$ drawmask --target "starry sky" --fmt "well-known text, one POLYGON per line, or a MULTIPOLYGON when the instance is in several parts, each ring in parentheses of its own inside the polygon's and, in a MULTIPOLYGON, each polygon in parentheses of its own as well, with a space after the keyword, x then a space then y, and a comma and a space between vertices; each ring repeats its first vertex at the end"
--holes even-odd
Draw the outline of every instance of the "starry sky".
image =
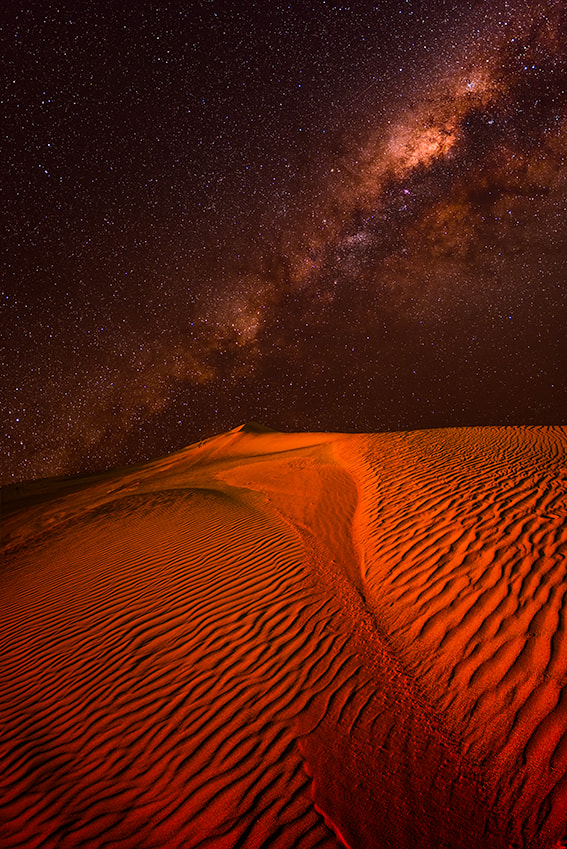
POLYGON ((147 2, 12 2, 1 12, 3 189, 2 324, 2 483, 96 470, 162 455, 252 419, 281 430, 382 431, 446 426, 565 423, 565 344, 567 253, 567 7, 563 0, 367 0, 147 2))

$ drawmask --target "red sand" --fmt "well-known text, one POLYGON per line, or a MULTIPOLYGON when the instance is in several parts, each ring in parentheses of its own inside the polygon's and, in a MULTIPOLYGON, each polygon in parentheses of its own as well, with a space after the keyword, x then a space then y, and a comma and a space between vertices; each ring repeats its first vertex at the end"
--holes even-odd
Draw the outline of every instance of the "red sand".
POLYGON ((8 487, 4 499, 0 626, 0 847, 265 847, 535 848, 567 846, 567 565, 566 428, 473 428, 376 435, 278 434, 246 426, 151 464, 90 478, 8 487))

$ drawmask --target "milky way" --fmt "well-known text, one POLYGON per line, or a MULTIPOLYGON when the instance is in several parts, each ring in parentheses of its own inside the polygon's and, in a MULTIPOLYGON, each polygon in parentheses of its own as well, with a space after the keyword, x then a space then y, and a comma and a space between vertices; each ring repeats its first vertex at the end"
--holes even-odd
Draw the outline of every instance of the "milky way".
POLYGON ((7 425, 3 444, 2 481, 78 472, 162 454, 252 418, 281 429, 371 431, 456 425, 558 423, 565 420, 564 336, 567 263, 567 11, 563 2, 412 2, 270 5, 211 3, 128 8, 122 16, 103 2, 47 12, 32 5, 4 13, 3 32, 7 233, 2 286, 7 368, 2 390, 7 425))

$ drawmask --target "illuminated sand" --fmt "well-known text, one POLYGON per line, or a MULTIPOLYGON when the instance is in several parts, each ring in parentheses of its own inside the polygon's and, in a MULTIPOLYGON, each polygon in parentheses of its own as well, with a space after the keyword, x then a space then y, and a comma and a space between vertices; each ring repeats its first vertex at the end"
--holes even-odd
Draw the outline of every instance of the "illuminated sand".
POLYGON ((276 434, 249 426, 191 447, 171 457, 114 474, 8 489, 4 505, 0 614, 0 846, 5 847, 338 847, 560 847, 567 838, 567 528, 566 465, 567 429, 538 427, 457 429, 380 435, 276 434))

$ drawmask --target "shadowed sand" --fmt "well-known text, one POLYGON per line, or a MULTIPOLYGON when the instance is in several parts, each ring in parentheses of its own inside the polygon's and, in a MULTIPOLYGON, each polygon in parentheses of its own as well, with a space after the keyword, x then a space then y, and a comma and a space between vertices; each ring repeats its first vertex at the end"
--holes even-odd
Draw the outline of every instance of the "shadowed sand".
POLYGON ((266 847, 360 847, 549 848, 567 845, 567 563, 565 427, 470 428, 374 435, 280 434, 250 424, 155 462, 115 473, 6 488, 3 509, 3 558, 0 576, 0 846, 5 847, 266 847))

